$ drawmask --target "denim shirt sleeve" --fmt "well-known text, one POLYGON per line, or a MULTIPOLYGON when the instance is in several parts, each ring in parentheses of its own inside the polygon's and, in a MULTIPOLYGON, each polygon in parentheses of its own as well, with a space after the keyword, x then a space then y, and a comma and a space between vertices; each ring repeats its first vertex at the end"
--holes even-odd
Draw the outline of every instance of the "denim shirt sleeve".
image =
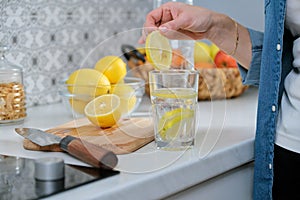
POLYGON ((242 78, 243 84, 248 85, 252 85, 257 86, 259 85, 259 81, 261 62, 262 49, 263 43, 263 39, 264 35, 263 32, 256 31, 252 29, 248 28, 249 34, 250 32, 250 37, 252 45, 252 58, 249 69, 248 70, 239 65, 240 73, 242 78))

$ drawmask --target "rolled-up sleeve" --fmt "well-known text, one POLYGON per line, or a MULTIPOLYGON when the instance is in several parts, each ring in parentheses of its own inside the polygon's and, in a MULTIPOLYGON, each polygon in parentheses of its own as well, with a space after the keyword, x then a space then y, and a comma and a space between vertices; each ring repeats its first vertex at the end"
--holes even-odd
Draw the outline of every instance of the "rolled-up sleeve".
POLYGON ((251 29, 247 29, 249 30, 252 46, 252 58, 249 69, 246 69, 239 65, 240 73, 242 77, 243 84, 248 85, 252 85, 257 86, 259 85, 259 81, 261 62, 262 49, 263 43, 263 39, 264 35, 263 32, 256 31, 251 29))

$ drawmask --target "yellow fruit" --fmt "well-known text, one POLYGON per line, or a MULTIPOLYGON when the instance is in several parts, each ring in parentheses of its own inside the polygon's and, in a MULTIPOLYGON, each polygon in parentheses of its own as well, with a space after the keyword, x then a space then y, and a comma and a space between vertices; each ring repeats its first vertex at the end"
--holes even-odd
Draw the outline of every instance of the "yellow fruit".
MULTIPOLYGON (((124 79, 120 79, 122 80, 119 80, 117 84, 120 84, 123 83, 121 84, 125 83, 124 79)), ((112 86, 113 86, 113 85, 112 84, 112 86)))
POLYGON ((197 97, 197 92, 193 91, 195 90, 191 88, 168 88, 160 88, 162 89, 157 89, 152 92, 151 96, 157 97, 160 98, 166 98, 183 99, 189 99, 197 97))
POLYGON ((135 94, 135 90, 129 85, 123 83, 119 83, 115 85, 112 85, 112 91, 111 93, 116 95, 120 97, 121 103, 121 110, 122 114, 128 114, 132 111, 135 106, 137 99, 135 94))
POLYGON ((205 62, 213 62, 213 59, 211 57, 211 51, 210 47, 207 43, 200 41, 199 42, 195 42, 194 49, 194 63, 205 62))
POLYGON ((219 51, 220 50, 218 46, 216 46, 213 42, 210 47, 210 55, 212 59, 213 60, 214 60, 216 55, 219 51))
POLYGON ((147 36, 145 44, 146 56, 148 61, 158 70, 166 70, 170 68, 172 61, 172 49, 171 47, 168 39, 159 33, 159 31, 153 31, 147 36))
POLYGON ((100 72, 94 69, 90 69, 85 68, 77 70, 71 74, 66 82, 67 85, 68 83, 68 89, 70 93, 75 94, 83 94, 91 96, 98 96, 103 94, 107 94, 110 91, 111 87, 110 83, 106 76, 100 72))
POLYGON ((166 112, 163 116, 159 121, 158 126, 158 130, 160 137, 164 140, 171 140, 177 137, 178 134, 182 132, 182 128, 186 128, 185 132, 189 133, 193 127, 194 110, 189 109, 185 108, 179 108, 166 112))
POLYGON ((114 84, 125 77, 127 72, 126 65, 126 64, 122 59, 117 56, 106 56, 102 58, 95 64, 95 69, 103 73, 109 80, 111 84, 114 84))
POLYGON ((71 107, 76 113, 80 114, 84 114, 84 109, 87 104, 90 100, 91 99, 87 100, 77 99, 73 97, 70 97, 69 102, 71 106, 71 107))
POLYGON ((85 107, 84 111, 85 115, 89 120, 91 123, 95 125, 103 128, 107 128, 112 126, 116 124, 120 118, 121 116, 120 103, 120 99, 117 95, 111 94, 107 94, 98 97, 89 102, 85 107))

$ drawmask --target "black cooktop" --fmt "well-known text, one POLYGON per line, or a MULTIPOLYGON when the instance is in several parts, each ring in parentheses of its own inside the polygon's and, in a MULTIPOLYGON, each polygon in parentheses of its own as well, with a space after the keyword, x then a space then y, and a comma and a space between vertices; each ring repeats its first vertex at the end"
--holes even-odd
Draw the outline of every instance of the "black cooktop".
POLYGON ((82 167, 65 164, 65 175, 63 179, 52 181, 43 181, 39 180, 34 177, 34 160, 30 159, 7 156, 0 155, 0 200, 19 200, 37 199, 59 193, 73 188, 115 175, 119 173, 118 171, 86 167, 82 167))

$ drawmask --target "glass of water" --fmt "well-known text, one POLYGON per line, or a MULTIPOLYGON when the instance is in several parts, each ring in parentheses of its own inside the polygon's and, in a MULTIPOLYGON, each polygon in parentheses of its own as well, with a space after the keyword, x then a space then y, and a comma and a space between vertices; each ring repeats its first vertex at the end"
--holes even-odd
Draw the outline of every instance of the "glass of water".
POLYGON ((198 81, 199 75, 198 71, 192 70, 169 70, 159 71, 155 70, 149 72, 149 76, 150 94, 153 114, 155 139, 156 145, 158 149, 176 150, 180 150, 192 147, 194 144, 196 129, 197 108, 198 92, 198 81))

